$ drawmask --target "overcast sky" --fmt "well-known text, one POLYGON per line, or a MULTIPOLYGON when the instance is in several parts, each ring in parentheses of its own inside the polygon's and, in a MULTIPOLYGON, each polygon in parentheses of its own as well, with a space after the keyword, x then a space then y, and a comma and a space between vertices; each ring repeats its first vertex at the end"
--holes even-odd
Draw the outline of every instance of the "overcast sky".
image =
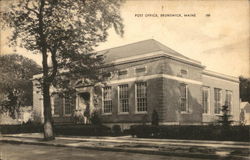
MULTIPOLYGON (((250 23, 249 19, 250 15, 249 8, 249 0, 212 0, 208 1, 204 0, 182 1, 168 0, 128 0, 123 6, 121 10, 122 16, 124 20, 125 29, 125 33, 123 38, 115 34, 113 30, 111 30, 107 41, 99 46, 97 50, 105 49, 152 38, 188 57, 198 60, 210 70, 234 76, 243 75, 250 78, 250 52, 249 48, 250 40, 250 23), (183 17, 160 17, 160 14, 181 14, 183 17), (158 17, 145 17, 145 14, 158 14, 158 17), (195 14, 195 17, 184 17, 184 14, 195 14), (134 14, 143 14, 143 17, 138 17, 134 14)), ((13 53, 14 49, 8 47, 5 43, 7 34, 3 36, 2 32, 1 39, 1 53, 13 53)), ((16 48, 16 52, 23 53, 29 57, 37 61, 37 63, 41 64, 40 56, 29 54, 24 49, 16 48)))

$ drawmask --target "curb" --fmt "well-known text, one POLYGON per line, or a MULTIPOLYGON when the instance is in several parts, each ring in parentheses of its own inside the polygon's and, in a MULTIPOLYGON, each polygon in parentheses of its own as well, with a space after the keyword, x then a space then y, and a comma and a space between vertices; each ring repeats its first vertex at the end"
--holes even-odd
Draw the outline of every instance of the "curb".
POLYGON ((9 140, 0 140, 0 142, 14 144, 20 144, 37 145, 48 146, 61 147, 65 147, 74 148, 91 150, 106 151, 123 152, 134 153, 147 154, 154 155, 158 155, 173 156, 180 157, 197 158, 214 159, 225 158, 230 159, 234 159, 249 160, 249 158, 240 156, 235 156, 231 155, 227 156, 221 156, 213 154, 195 153, 179 153, 166 151, 152 150, 134 149, 114 147, 110 147, 88 146, 75 146, 64 144, 59 144, 43 142, 29 142, 25 141, 9 140))

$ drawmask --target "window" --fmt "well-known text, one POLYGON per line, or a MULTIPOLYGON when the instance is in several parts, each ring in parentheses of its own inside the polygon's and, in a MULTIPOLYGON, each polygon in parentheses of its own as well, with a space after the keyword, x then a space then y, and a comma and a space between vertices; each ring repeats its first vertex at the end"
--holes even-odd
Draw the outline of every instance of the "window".
POLYGON ((60 114, 60 108, 62 108, 63 102, 63 98, 61 97, 57 94, 53 95, 53 110, 54 114, 52 115, 56 115, 56 116, 60 114))
POLYGON ((185 69, 180 69, 179 73, 176 75, 179 77, 187 77, 188 71, 185 69))
POLYGON ((188 104, 187 101, 188 103, 187 99, 188 95, 186 94, 188 93, 187 90, 187 85, 185 84, 181 84, 180 87, 180 106, 181 112, 188 112, 188 104))
POLYGON ((128 71, 126 70, 122 70, 118 72, 118 74, 119 76, 124 75, 126 75, 128 71))
POLYGON ((146 71, 146 67, 142 67, 140 68, 136 68, 135 71, 137 73, 145 73, 146 71))
POLYGON ((232 91, 226 90, 226 96, 225 101, 225 105, 227 105, 230 112, 231 112, 232 107, 231 109, 232 105, 232 91))
POLYGON ((75 101, 74 96, 71 95, 71 96, 67 94, 66 94, 64 98, 65 102, 64 100, 65 104, 64 102, 64 114, 67 115, 71 115, 73 110, 74 107, 75 109, 75 101))
POLYGON ((126 85, 120 85, 119 88, 119 112, 129 112, 129 101, 128 88, 128 84, 124 84, 126 85))
POLYGON ((187 70, 183 69, 181 69, 180 73, 181 71, 181 75, 187 75, 187 70))
POLYGON ((103 89, 103 113, 112 113, 112 88, 109 86, 105 87, 103 89))
POLYGON ((217 88, 215 88, 214 91, 214 113, 216 114, 220 114, 221 100, 221 89, 217 88))
POLYGON ((203 112, 204 114, 208 114, 210 111, 210 88, 208 87, 203 87, 202 94, 202 98, 203 112))
POLYGON ((136 83, 136 103, 137 107, 136 108, 137 112, 146 112, 147 110, 147 86, 146 82, 138 82, 140 83, 136 83))

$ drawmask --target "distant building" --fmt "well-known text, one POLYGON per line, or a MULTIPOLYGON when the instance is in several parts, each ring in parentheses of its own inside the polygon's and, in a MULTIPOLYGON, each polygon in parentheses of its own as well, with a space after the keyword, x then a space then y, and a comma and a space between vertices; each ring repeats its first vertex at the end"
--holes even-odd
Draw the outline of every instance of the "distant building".
POLYGON ((250 103, 248 102, 241 102, 240 105, 241 113, 239 113, 244 115, 240 115, 244 117, 244 121, 243 119, 245 125, 250 125, 250 103))
MULTIPOLYGON (((93 93, 96 88, 92 86, 85 86, 81 85, 80 81, 75 84, 76 90, 75 99, 66 98, 61 98, 57 95, 52 96, 52 101, 53 115, 55 123, 68 123, 72 122, 71 116, 74 109, 83 114, 86 108, 95 109, 99 109, 104 123, 108 125, 120 124, 123 129, 133 124, 150 123, 153 110, 157 110, 161 124, 176 124, 185 125, 208 124, 216 121, 219 114, 221 114, 220 107, 225 104, 229 105, 230 109, 230 114, 233 115, 233 120, 238 122, 240 113, 239 98, 239 79, 234 77, 206 70, 204 66, 198 61, 189 58, 173 50, 154 40, 151 39, 109 49, 99 52, 104 55, 106 64, 112 64, 112 66, 105 66, 104 70, 111 73, 107 80, 108 85, 102 88, 102 92, 96 97, 93 93)), ((35 114, 42 120, 42 96, 38 89, 34 84, 34 92, 33 101, 35 114)))

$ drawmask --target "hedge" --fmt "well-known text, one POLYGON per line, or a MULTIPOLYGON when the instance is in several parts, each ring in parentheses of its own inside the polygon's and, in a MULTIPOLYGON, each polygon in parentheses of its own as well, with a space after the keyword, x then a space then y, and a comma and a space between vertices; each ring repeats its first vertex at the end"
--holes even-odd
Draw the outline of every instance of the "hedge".
POLYGON ((100 125, 86 125, 78 124, 80 125, 73 124, 75 125, 69 124, 67 125, 57 125, 54 127, 54 131, 56 135, 67 135, 84 136, 110 136, 111 134, 111 129, 108 127, 100 125))
POLYGON ((134 125, 136 126, 131 126, 130 131, 131 136, 136 136, 140 138, 155 138, 176 139, 180 139, 201 140, 214 140, 233 141, 250 141, 250 126, 232 126, 225 128, 221 126, 182 126, 178 125, 168 126, 163 126, 143 125, 134 125))
MULTIPOLYGON (((78 124, 80 125, 72 124, 65 124, 63 125, 54 125, 54 133, 57 135, 66 135, 85 136, 110 136, 111 134, 111 129, 107 127, 98 125, 86 125, 78 124)), ((3 134, 11 134, 30 133, 42 133, 43 131, 43 125, 41 124, 36 124, 30 123, 32 124, 28 124, 10 125, 0 125, 0 133, 3 134)))
POLYGON ((0 125, 0 133, 3 134, 11 134, 28 133, 38 133, 43 132, 43 126, 40 124, 21 124, 17 125, 0 125))

